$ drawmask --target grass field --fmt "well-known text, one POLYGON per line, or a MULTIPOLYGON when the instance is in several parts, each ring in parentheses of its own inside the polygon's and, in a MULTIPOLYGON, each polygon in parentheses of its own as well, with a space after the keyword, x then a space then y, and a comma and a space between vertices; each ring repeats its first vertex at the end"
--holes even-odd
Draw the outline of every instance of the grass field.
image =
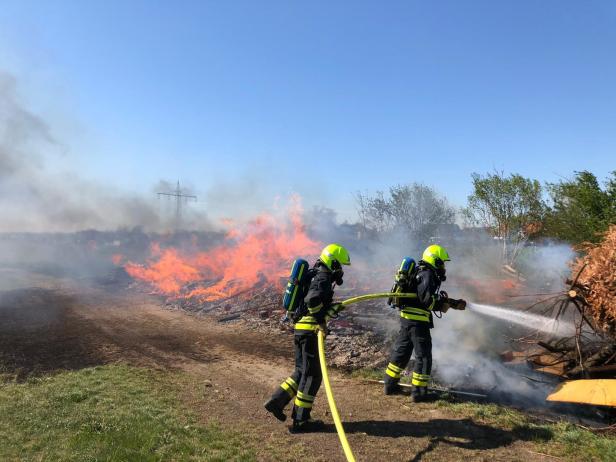
POLYGON ((255 459, 254 452, 246 448, 239 433, 224 430, 213 424, 205 425, 199 423, 196 415, 184 405, 179 397, 183 386, 190 386, 189 378, 182 375, 155 371, 121 365, 109 365, 33 379, 25 383, 3 382, 0 389, 0 461, 20 460, 45 461, 156 461, 160 460, 247 461, 255 459))
MULTIPOLYGON (((36 378, 20 383, 4 380, 0 385, 0 460, 53 461, 186 461, 250 461, 258 458, 259 449, 249 435, 211 423, 204 424, 182 397, 195 387, 194 378, 181 372, 164 372, 122 365, 109 365, 36 378)), ((533 441, 537 452, 568 460, 616 461, 616 439, 595 434, 568 423, 539 423, 517 411, 492 404, 458 403, 442 400, 433 406, 460 417, 510 430, 525 440, 533 441)), ((373 378, 375 374, 365 371, 354 375, 373 378)))

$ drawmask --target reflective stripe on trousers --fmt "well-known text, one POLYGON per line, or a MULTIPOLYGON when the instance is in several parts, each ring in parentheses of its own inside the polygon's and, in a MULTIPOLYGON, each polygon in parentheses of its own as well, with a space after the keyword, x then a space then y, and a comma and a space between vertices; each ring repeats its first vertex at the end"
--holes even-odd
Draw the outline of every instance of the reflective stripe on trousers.
POLYGON ((385 373, 386 371, 386 374, 395 379, 399 379, 404 369, 390 362, 387 367, 385 373))
POLYGON ((298 386, 297 382, 291 377, 289 377, 279 386, 284 390, 293 398, 297 394, 298 386))
POLYGON ((429 383, 430 378, 430 374, 420 374, 422 373, 413 372, 412 377, 412 385, 420 387, 427 387, 429 383))
POLYGON ((302 391, 298 391, 297 395, 294 402, 295 406, 299 406, 299 407, 308 409, 312 408, 315 397, 306 393, 300 392, 302 391))

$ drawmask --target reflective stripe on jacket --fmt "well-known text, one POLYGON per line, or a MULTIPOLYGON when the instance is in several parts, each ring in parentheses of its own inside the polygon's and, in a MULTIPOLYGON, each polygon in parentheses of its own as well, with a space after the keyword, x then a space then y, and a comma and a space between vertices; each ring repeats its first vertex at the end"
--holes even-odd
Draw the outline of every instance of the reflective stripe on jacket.
POLYGON ((439 295, 440 281, 435 271, 424 265, 420 265, 416 277, 416 289, 414 297, 404 298, 409 302, 400 308, 400 314, 401 318, 411 321, 432 322, 432 310, 436 308, 440 305, 439 295))
POLYGON ((311 282, 309 289, 304 300, 308 309, 308 313, 299 320, 295 325, 295 334, 299 333, 316 332, 320 324, 324 323, 331 318, 336 316, 344 307, 339 304, 332 304, 333 296, 333 277, 332 273, 322 262, 318 261, 314 267, 317 271, 311 282))

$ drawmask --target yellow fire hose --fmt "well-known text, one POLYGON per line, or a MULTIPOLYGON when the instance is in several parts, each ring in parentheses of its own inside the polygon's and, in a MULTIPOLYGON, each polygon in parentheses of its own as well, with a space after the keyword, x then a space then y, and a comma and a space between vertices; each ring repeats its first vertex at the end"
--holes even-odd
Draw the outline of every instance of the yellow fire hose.
MULTIPOLYGON (((346 457, 348 462, 356 462, 345 433, 335 402, 329 379, 325 357, 325 346, 324 342, 325 336, 323 331, 319 329, 318 334, 319 360, 321 367, 322 375, 328 401, 337 432, 346 457)), ((342 305, 345 306, 367 300, 379 298, 388 298, 392 296, 392 292, 383 293, 369 294, 350 298, 341 302, 342 305)), ((416 294, 395 294, 396 297, 401 297, 410 296, 416 294)))
POLYGON ((326 366, 324 340, 324 331, 319 330, 318 335, 319 357, 323 380, 325 387, 329 405, 338 435, 341 444, 348 462, 355 462, 355 459, 347 439, 335 402, 330 383, 326 366))
POLYGON ((418 294, 395 293, 389 292, 384 293, 378 293, 362 295, 347 299, 341 302, 342 305, 345 306, 363 301, 379 298, 400 297, 400 298, 409 297, 416 297, 418 294))

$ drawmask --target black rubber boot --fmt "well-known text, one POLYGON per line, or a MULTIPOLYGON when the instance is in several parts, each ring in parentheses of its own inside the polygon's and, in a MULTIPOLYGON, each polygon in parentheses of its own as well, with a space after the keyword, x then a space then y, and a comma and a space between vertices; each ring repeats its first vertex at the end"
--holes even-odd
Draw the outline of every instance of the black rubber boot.
POLYGON ((318 420, 308 419, 310 420, 300 421, 294 420, 292 425, 289 428, 289 432, 293 434, 302 433, 306 433, 322 431, 324 428, 324 424, 322 420, 318 420))
POLYGON ((391 395, 402 394, 402 388, 399 384, 399 379, 395 379, 384 373, 384 395, 391 395))
POLYGON ((443 394, 439 392, 427 391, 422 397, 423 401, 426 402, 431 402, 436 401, 440 399, 442 395, 443 394))
POLYGON ((413 386, 411 393, 411 402, 416 403, 425 402, 426 400, 426 396, 427 388, 423 386, 419 387, 417 386, 413 386))
POLYGON ((403 388, 396 382, 387 383, 387 381, 384 386, 384 394, 387 395, 400 395, 404 394, 403 388))
POLYGON ((284 413, 283 410, 275 399, 271 399, 264 404, 265 409, 273 415, 277 419, 282 422, 286 421, 287 417, 284 413))
POLYGON ((427 387, 413 387, 411 394, 411 402, 415 403, 424 402, 430 402, 435 401, 439 399, 441 395, 440 393, 427 390, 427 387))

